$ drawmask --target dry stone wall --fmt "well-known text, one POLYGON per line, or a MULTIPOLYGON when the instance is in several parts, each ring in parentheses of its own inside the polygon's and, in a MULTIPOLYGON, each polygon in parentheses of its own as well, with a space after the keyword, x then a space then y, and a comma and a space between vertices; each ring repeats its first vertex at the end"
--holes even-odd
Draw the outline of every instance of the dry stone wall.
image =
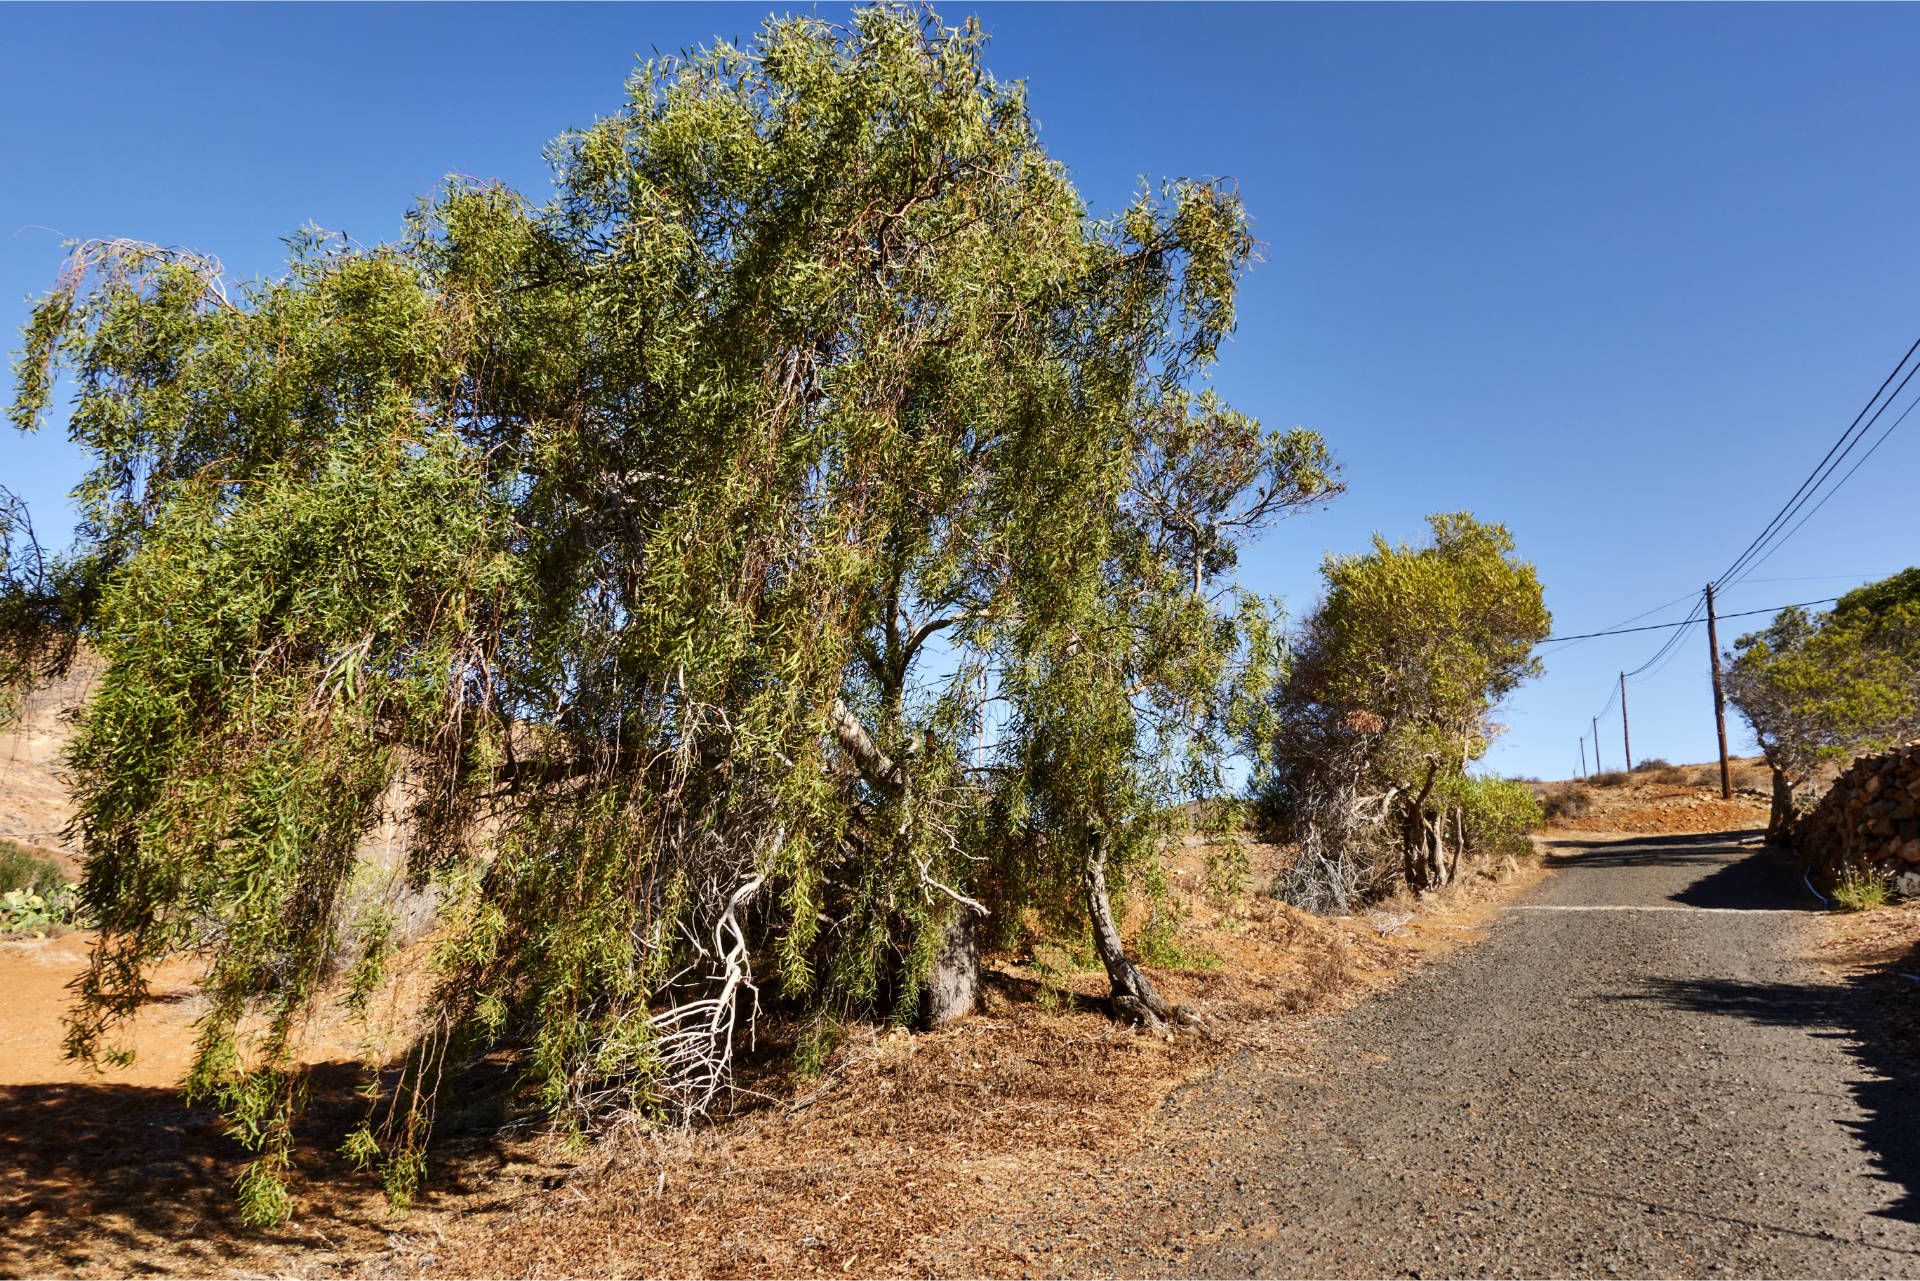
POLYGON ((1839 778, 1816 806, 1801 819, 1796 832, 1796 846, 1812 861, 1815 877, 1830 886, 1850 873, 1871 872, 1889 877, 1903 894, 1920 894, 1920 741, 1888 753, 1856 760, 1839 778))

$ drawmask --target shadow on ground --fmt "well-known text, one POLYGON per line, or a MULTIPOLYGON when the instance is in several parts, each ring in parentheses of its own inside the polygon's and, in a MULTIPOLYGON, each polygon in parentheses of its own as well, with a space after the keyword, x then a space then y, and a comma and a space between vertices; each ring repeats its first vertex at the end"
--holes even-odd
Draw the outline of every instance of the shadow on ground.
POLYGON ((1696 869, 1705 873, 1668 898, 1673 903, 1694 907, 1740 910, 1819 910, 1824 903, 1804 886, 1787 850, 1763 845, 1740 857, 1732 857, 1729 851, 1761 836, 1761 828, 1717 833, 1695 833, 1583 841, 1556 841, 1565 852, 1549 854, 1549 862, 1592 868, 1627 867, 1666 867, 1696 869))
MULTIPOLYGON (((312 1245, 314 1231, 297 1227, 262 1233, 239 1223, 231 1185, 248 1157, 210 1110, 186 1105, 176 1089, 89 1082, 0 1086, 0 1270, 0 1275, 95 1274, 206 1275, 244 1265, 277 1245, 312 1245)), ((330 1157, 309 1129, 301 1156, 304 1163, 327 1165, 330 1157)), ((316 1090, 334 1093, 353 1084, 344 1074, 322 1072, 316 1090)), ((385 1234, 381 1224, 339 1219, 329 1214, 327 1225, 385 1234)))
MULTIPOLYGON (((1674 902, 1695 907, 1740 910, 1783 910, 1818 911, 1825 903, 1801 882, 1801 869, 1794 862, 1790 851, 1777 846, 1762 846, 1744 858, 1726 864, 1671 896, 1674 902)), ((1731 840, 1750 833, 1733 833, 1723 839, 1731 840)))
POLYGON ((1724 863, 1728 860, 1728 847, 1761 835, 1761 829, 1718 832, 1636 836, 1600 835, 1589 838, 1555 837, 1547 856, 1549 862, 1577 861, 1582 866, 1600 867, 1619 866, 1701 866, 1724 863))
MULTIPOLYGON (((1811 1035, 1841 1039, 1861 1069, 1860 1078, 1844 1084, 1869 1119, 1855 1126, 1862 1144, 1872 1153, 1877 1176, 1895 1186, 1898 1198, 1881 1213, 1907 1222, 1920 1221, 1920 982, 1905 976, 1920 973, 1920 948, 1901 959, 1841 983, 1764 983, 1730 979, 1653 981, 1644 995, 1624 999, 1653 1000, 1681 1008, 1808 1030, 1811 1035)), ((1694 907, 1741 910, 1820 910, 1787 850, 1762 846, 1743 857, 1729 858, 1729 847, 1757 831, 1645 837, 1599 851, 1564 854, 1561 859, 1590 867, 1639 865, 1697 867, 1706 873, 1670 897, 1670 901, 1694 907)))
POLYGON ((1843 1083, 1868 1119, 1852 1127, 1871 1155, 1877 1177, 1895 1186, 1896 1200, 1879 1213, 1890 1218, 1920 1224, 1920 1018, 1920 984, 1902 975, 1920 972, 1920 947, 1896 962, 1841 983, 1762 983, 1733 980, 1656 981, 1644 998, 1678 1007, 1768 1024, 1805 1028, 1811 1035, 1840 1038, 1861 1070, 1857 1079, 1843 1083))
MULTIPOLYGON (((405 1221, 391 1215, 375 1178, 352 1170, 337 1148, 366 1112, 358 1064, 325 1063, 309 1071, 310 1104, 295 1125, 294 1221, 274 1230, 250 1227, 239 1218, 232 1184, 250 1158, 211 1109, 187 1105, 179 1090, 98 1082, 64 1082, 0 1087, 0 1276, 282 1274, 294 1258, 339 1269, 387 1247, 405 1221)), ((418 1203, 429 1208, 446 1196, 469 1193, 507 1160, 493 1132, 500 1122, 506 1074, 497 1064, 485 1063, 460 1075, 454 1092, 461 1102, 445 1111, 437 1128, 432 1176, 418 1203)))

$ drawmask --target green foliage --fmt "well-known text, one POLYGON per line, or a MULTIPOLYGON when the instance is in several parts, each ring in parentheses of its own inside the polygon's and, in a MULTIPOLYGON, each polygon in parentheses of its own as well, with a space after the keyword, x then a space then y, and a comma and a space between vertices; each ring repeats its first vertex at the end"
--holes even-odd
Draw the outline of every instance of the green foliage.
POLYGON ((80 918, 81 906, 75 887, 67 882, 58 864, 10 842, 0 841, 0 933, 35 933, 75 925, 80 918))
POLYGON ((53 894, 66 884, 64 876, 58 864, 11 842, 0 840, 0 891, 20 890, 43 896, 53 894))
POLYGON ((1330 558, 1322 570, 1327 586, 1325 601, 1310 621, 1302 647, 1302 673, 1311 672, 1318 700, 1377 715, 1385 724, 1384 765, 1409 779, 1417 772, 1412 762, 1432 751, 1453 759, 1478 760, 1492 740, 1488 713, 1517 686, 1542 670, 1531 648, 1551 630, 1534 567, 1513 558, 1514 542, 1504 526, 1476 521, 1468 512, 1430 516, 1433 540, 1426 546, 1390 545, 1377 535, 1370 554, 1330 558))
POLYGON ((39 932, 72 924, 75 919, 76 900, 71 890, 62 888, 46 894, 20 889, 6 890, 0 897, 0 933, 39 932))
POLYGON ((1217 969, 1220 965, 1220 959, 1207 948, 1186 943, 1180 936, 1180 919, 1170 911, 1156 910, 1139 936, 1136 945, 1139 960, 1146 965, 1169 969, 1217 969))
POLYGON ((1831 897, 1835 907, 1846 912, 1866 911, 1886 906, 1894 900, 1891 883, 1883 876, 1874 873, 1854 871, 1846 874, 1832 890, 1831 897))
POLYGON ((67 566, 47 556, 34 533, 27 508, 19 498, 0 485, 0 726, 11 724, 22 710, 22 695, 37 679, 64 670, 76 655, 77 635, 74 625, 80 588, 67 566))
POLYGON ((1067 982, 1073 975, 1088 971, 1099 963, 1091 958, 1091 947, 1085 948, 1087 955, 1077 956, 1068 948, 1047 944, 1035 948, 1028 965, 1037 977, 1036 1002, 1048 1013, 1070 1012, 1078 1008, 1079 996, 1067 982))
POLYGON ((1100 832, 1120 883, 1154 893, 1158 843, 1181 822, 1176 801, 1225 793, 1224 755, 1267 738, 1282 649, 1275 606, 1222 584, 1264 525, 1339 491, 1331 458, 1312 432, 1269 433, 1198 386, 1233 325, 1236 282, 1255 251, 1244 209, 1225 185, 1175 182, 1097 219, 1040 144, 1022 90, 984 70, 979 29, 943 30, 931 13, 871 8, 843 29, 810 18, 772 21, 753 44, 643 64, 621 109, 553 145, 559 194, 539 209, 507 190, 457 180, 415 209, 405 242, 368 249, 310 230, 291 237, 288 275, 229 291, 214 260, 127 242, 85 245, 27 324, 11 417, 31 430, 64 375, 77 390, 69 430, 95 464, 80 487, 81 552, 16 595, 94 646, 107 668, 72 749, 97 946, 69 1035, 76 1056, 111 1059, 153 963, 184 948, 209 958, 192 1092, 218 1102, 256 1158, 238 1188, 249 1218, 284 1216, 302 1018, 344 969, 347 1002, 364 1010, 392 943, 393 915, 352 890, 378 823, 405 831, 406 882, 441 893, 435 992, 393 1098, 351 1148, 402 1202, 419 1181, 441 1081, 474 1047, 509 1036, 525 1046, 529 1085, 552 1113, 582 1127, 605 1106, 694 1115, 725 1088, 734 1033, 764 992, 817 1013, 910 1011, 957 899, 989 907, 1003 926, 1026 907, 1076 935, 1085 850, 1100 832))
POLYGON ((1532 788, 1523 782, 1492 776, 1469 776, 1456 783, 1454 801, 1460 807, 1467 848, 1478 852, 1520 855, 1531 853, 1532 847, 1526 835, 1544 825, 1546 815, 1532 788))
POLYGON ((1835 604, 1832 614, 1839 618, 1862 621, 1873 620, 1891 620, 1920 604, 1920 567, 1911 567, 1879 581, 1864 585, 1843 595, 1835 604))
POLYGON ((1291 670, 1274 701, 1273 751, 1259 779, 1264 813, 1301 851, 1283 891, 1305 907, 1344 907, 1352 899, 1380 888, 1397 873, 1420 885, 1451 873, 1416 862, 1413 849, 1446 837, 1441 818, 1464 803, 1470 763, 1482 757, 1499 729, 1492 716, 1507 694, 1542 669, 1531 649, 1549 633, 1551 621, 1534 567, 1516 557, 1513 539, 1505 527, 1455 513, 1430 516, 1433 540, 1422 546, 1391 545, 1377 535, 1370 553, 1329 557, 1322 568, 1326 594, 1295 640, 1291 670))
POLYGON ((1780 612, 1766 629, 1739 638, 1725 676, 1726 697, 1745 716, 1770 764, 1794 786, 1808 779, 1820 764, 1885 750, 1920 734, 1920 570, 1909 570, 1846 594, 1828 614, 1812 614, 1797 607, 1780 612))
POLYGON ((824 1073, 834 1051, 844 1040, 844 1027, 840 1021, 824 1013, 807 1022, 797 1040, 793 1056, 793 1068, 796 1078, 804 1081, 816 1079, 824 1073))

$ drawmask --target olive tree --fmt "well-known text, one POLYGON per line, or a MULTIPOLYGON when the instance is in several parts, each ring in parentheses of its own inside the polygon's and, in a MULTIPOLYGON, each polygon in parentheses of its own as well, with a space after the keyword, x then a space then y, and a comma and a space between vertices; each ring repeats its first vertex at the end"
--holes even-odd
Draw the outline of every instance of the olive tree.
POLYGON ((1726 697, 1747 720, 1770 767, 1774 781, 1768 840, 1791 842, 1796 794, 1822 764, 1883 750, 1920 735, 1920 570, 1911 569, 1843 595, 1830 612, 1812 613, 1798 607, 1782 610, 1765 629, 1738 638, 1726 664, 1726 697))
POLYGON ((1263 789, 1272 814, 1300 848, 1292 893, 1313 905, 1343 905, 1398 876, 1416 890, 1448 883, 1457 871, 1468 825, 1462 808, 1475 795, 1466 768, 1485 754, 1499 728, 1492 717, 1505 696, 1541 669, 1531 650, 1551 629, 1534 566, 1517 558, 1509 531, 1463 512, 1429 516, 1432 538, 1424 545, 1390 544, 1377 535, 1367 554, 1329 557, 1322 568, 1325 594, 1294 640, 1292 666, 1275 699, 1277 726, 1263 789), (1399 858, 1383 862, 1376 846, 1392 847, 1399 858))
POLYGON ((27 327, 12 418, 31 430, 64 372, 76 389, 68 429, 95 464, 78 490, 82 535, 59 599, 106 669, 72 752, 96 946, 68 1039, 76 1056, 109 1056, 156 960, 184 948, 210 958, 192 1091, 217 1101, 258 1156, 240 1186, 250 1216, 283 1216, 302 1020, 331 991, 360 1011, 389 978, 394 901, 358 893, 375 827, 403 830, 406 884, 439 899, 432 992, 399 1081, 348 1145, 403 1198, 418 1181, 439 1082, 475 1045, 513 1040, 546 1107, 579 1124, 607 1105, 697 1115, 726 1088, 733 1043, 767 994, 803 1009, 914 1018, 935 969, 950 976, 933 1014, 965 1009, 976 921, 1033 906, 1094 929, 1123 1009, 1147 1019, 1172 1013, 1120 948, 1108 885, 1147 885, 1175 801, 1221 791, 1220 759, 1260 716, 1278 663, 1270 606, 1231 587, 1236 552, 1268 522, 1337 491, 1332 462, 1311 432, 1268 433, 1205 391, 1255 241, 1230 186, 1186 181, 1146 191, 1116 216, 1095 218, 1037 138, 1021 89, 986 72, 978 28, 943 29, 931 13, 872 8, 843 29, 811 18, 771 22, 753 43, 644 64, 618 112, 554 144, 559 194, 543 207, 496 186, 457 180, 416 207, 404 241, 369 248, 303 231, 282 278, 229 286, 212 258, 126 241, 82 245, 27 327))

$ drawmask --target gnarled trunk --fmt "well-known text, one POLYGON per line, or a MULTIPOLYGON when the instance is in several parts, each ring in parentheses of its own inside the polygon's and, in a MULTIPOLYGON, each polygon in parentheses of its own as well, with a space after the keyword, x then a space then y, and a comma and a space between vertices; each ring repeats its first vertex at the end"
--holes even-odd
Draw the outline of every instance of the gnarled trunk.
POLYGON ((1403 873, 1409 888, 1418 891, 1444 883, 1446 872, 1443 847, 1437 827, 1426 811, 1425 803, 1437 780, 1438 760, 1428 756, 1429 771, 1424 784, 1417 794, 1408 794, 1405 804, 1403 842, 1403 873))
POLYGON ((1188 1025, 1199 1025, 1198 1016, 1186 1005, 1171 1005, 1160 996, 1151 982, 1126 954, 1115 923, 1106 884, 1105 874, 1109 837, 1103 829, 1092 828, 1088 831, 1085 891, 1095 944, 1110 978, 1113 1008, 1134 1021, 1158 1029, 1168 1020, 1188 1025))
POLYGON ((1765 839, 1768 843, 1789 845, 1793 842, 1795 817, 1793 787, 1788 775, 1779 766, 1772 766, 1772 786, 1771 811, 1765 839))

